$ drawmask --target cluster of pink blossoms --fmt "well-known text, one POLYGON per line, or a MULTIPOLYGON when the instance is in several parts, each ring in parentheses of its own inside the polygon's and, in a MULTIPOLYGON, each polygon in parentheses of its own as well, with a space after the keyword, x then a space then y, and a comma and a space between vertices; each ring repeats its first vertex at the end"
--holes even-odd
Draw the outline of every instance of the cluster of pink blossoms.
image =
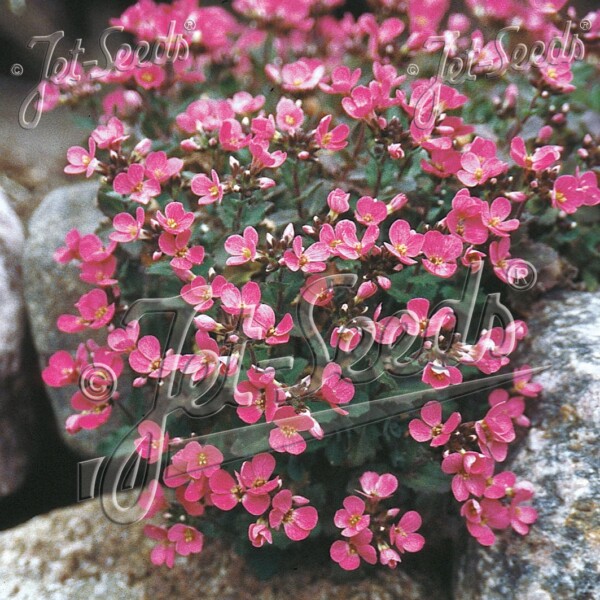
MULTIPOLYGON (((573 92, 574 56, 541 56, 527 68, 533 99, 516 85, 495 40, 485 40, 478 22, 519 22, 530 37, 550 42, 575 15, 564 0, 537 2, 467 0, 470 14, 449 13, 450 0, 411 1, 377 0, 374 14, 332 16, 343 0, 234 0, 232 13, 220 7, 199 7, 196 0, 177 0, 170 5, 141 0, 112 22, 148 45, 179 37, 188 51, 173 61, 164 56, 151 60, 120 48, 112 71, 87 70, 72 62, 40 86, 40 109, 76 103, 105 90, 99 123, 85 144, 68 149, 65 173, 100 178, 112 226, 86 236, 73 229, 55 254, 57 262, 78 264, 81 280, 93 287, 56 324, 62 332, 106 337, 102 344, 89 340, 72 355, 62 350, 52 356, 42 378, 50 387, 76 386, 66 430, 95 429, 109 422, 114 407, 126 408, 116 389, 116 378, 132 374, 135 388, 161 386, 170 375, 188 379, 192 384, 231 379, 236 425, 266 424, 265 447, 275 454, 260 453, 232 473, 224 468, 225 448, 199 444, 193 434, 174 437, 147 418, 137 423, 136 452, 152 464, 174 449, 160 482, 153 482, 139 501, 147 516, 162 521, 144 529, 156 543, 151 561, 173 567, 175 556, 201 553, 205 541, 195 519, 241 506, 252 518, 247 537, 254 547, 273 543, 276 530, 294 542, 307 538, 317 525, 318 516, 297 481, 285 486, 275 467, 308 451, 311 438, 329 444, 319 412, 330 408, 338 419, 348 417, 361 390, 347 375, 356 353, 371 341, 387 356, 409 339, 417 350, 402 358, 420 375, 425 388, 444 389, 462 383, 466 373, 496 374, 509 365, 511 355, 528 331, 522 320, 480 329, 475 337, 456 334, 460 315, 413 288, 422 278, 446 286, 472 274, 489 274, 492 286, 517 282, 528 265, 518 257, 520 239, 527 236, 532 204, 568 223, 576 211, 600 204, 596 155, 589 135, 577 149, 571 174, 561 172, 570 142, 564 134, 569 109, 550 108, 550 98, 573 92), (407 81, 406 65, 444 49, 451 59, 467 54, 474 75, 498 74, 503 93, 496 112, 509 126, 502 135, 469 119, 471 105, 481 100, 435 74, 407 81), (134 297, 131 279, 152 279, 158 276, 195 311, 192 335, 177 353, 141 321, 122 321, 134 297), (310 360, 297 306, 308 305, 330 354, 325 364, 288 375, 263 361, 286 356, 310 360), (341 300, 336 277, 355 276, 341 300), (400 312, 394 302, 405 278, 408 283, 400 312), (523 95, 531 110, 523 117, 516 108, 523 95), (544 124, 526 123, 536 109, 544 124)), ((540 393, 525 367, 515 370, 512 390, 493 390, 485 417, 468 423, 458 411, 442 420, 442 404, 430 401, 407 427, 411 437, 439 452, 442 472, 452 476, 452 490, 471 534, 483 545, 494 543, 494 531, 510 527, 524 535, 537 514, 528 504, 534 488, 508 471, 495 473, 516 436, 515 426, 528 427, 524 399, 540 393)), ((423 548, 420 514, 387 506, 403 477, 366 471, 360 478, 361 491, 346 498, 332 520, 343 536, 331 546, 330 557, 344 569, 355 570, 362 561, 395 567, 403 554, 423 548)), ((599 13, 591 13, 580 39, 591 49, 600 37, 599 13)))
POLYGON ((405 552, 418 552, 424 545, 425 541, 422 535, 416 533, 422 522, 421 516, 415 511, 408 511, 399 518, 400 508, 383 508, 381 502, 392 497, 398 486, 398 479, 390 473, 380 475, 374 472, 365 472, 360 478, 361 489, 356 492, 366 499, 354 495, 346 497, 343 503, 344 508, 337 511, 334 518, 335 525, 342 530, 341 535, 346 539, 335 541, 332 545, 330 551, 331 558, 345 570, 354 570, 359 567, 361 559, 370 564, 380 563, 393 569, 401 560, 401 555, 405 552))
POLYGON ((418 442, 430 442, 430 446, 443 448, 441 468, 444 473, 453 475, 451 487, 456 501, 464 502, 460 511, 472 536, 482 545, 491 546, 495 540, 494 530, 510 527, 524 536, 538 516, 535 508, 523 504, 534 496, 533 485, 526 481, 517 481, 516 475, 509 471, 495 472, 495 464, 503 462, 507 458, 508 446, 516 437, 514 426, 529 427, 530 421, 524 414, 526 398, 534 398, 541 392, 541 386, 530 381, 531 372, 527 365, 514 371, 512 392, 518 394, 513 396, 506 389, 497 389, 491 392, 488 399, 490 408, 484 417, 478 421, 461 423, 461 415, 457 412, 452 413, 444 423, 442 419, 442 405, 435 401, 428 402, 421 410, 421 419, 413 419, 409 424, 410 435, 418 442))

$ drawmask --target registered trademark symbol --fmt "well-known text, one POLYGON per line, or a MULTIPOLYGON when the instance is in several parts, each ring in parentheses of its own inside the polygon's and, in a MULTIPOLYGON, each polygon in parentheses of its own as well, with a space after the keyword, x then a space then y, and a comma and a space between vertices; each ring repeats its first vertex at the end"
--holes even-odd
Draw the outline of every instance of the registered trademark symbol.
POLYGON ((10 70, 11 75, 19 77, 23 74, 23 67, 20 63, 17 63, 13 64, 10 70))
POLYGON ((196 25, 195 21, 192 19, 187 19, 184 24, 184 28, 188 31, 194 30, 196 25))
POLYGON ((419 68, 417 64, 411 63, 407 68, 407 72, 409 75, 414 76, 418 75, 419 71, 419 68))
POLYGON ((589 31, 591 28, 591 23, 589 20, 585 19, 580 22, 580 26, 581 30, 585 31, 589 31))

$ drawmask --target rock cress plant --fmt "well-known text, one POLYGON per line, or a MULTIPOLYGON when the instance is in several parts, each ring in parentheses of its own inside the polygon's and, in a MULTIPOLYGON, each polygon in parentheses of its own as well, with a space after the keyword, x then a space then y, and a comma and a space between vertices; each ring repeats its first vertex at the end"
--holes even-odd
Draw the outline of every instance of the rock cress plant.
MULTIPOLYGON (((576 14, 565 2, 467 1, 468 14, 449 13, 449 0, 371 1, 372 11, 357 18, 344 12, 341 0, 233 0, 233 12, 187 0, 164 4, 141 0, 111 22, 142 42, 153 43, 170 33, 186 40, 190 55, 173 61, 127 65, 119 53, 111 72, 77 72, 43 82, 42 110, 85 101, 98 118, 84 147, 69 148, 65 172, 100 179, 99 205, 109 220, 88 236, 72 230, 54 256, 61 263, 75 262, 90 290, 56 323, 61 332, 95 334, 72 354, 62 350, 52 356, 42 376, 49 386, 75 386, 90 364, 119 378, 134 373, 132 397, 120 396, 110 378, 96 376, 95 387, 108 393, 91 399, 83 388, 74 392, 67 430, 72 434, 106 425, 115 409, 133 411, 137 453, 151 464, 168 450, 170 458, 160 483, 152 482, 139 499, 150 520, 144 531, 155 543, 150 560, 172 567, 176 556, 200 553, 218 525, 246 536, 252 546, 286 545, 319 535, 329 539, 331 560, 350 571, 364 562, 395 568, 406 552, 419 552, 427 542, 421 533, 423 497, 451 489, 470 534, 485 546, 494 543, 496 530, 511 528, 524 535, 536 518, 532 485, 502 468, 510 444, 527 425, 526 402, 540 392, 528 366, 514 368, 513 384, 472 400, 442 404, 449 388, 475 376, 509 369, 510 355, 528 332, 523 320, 483 325, 461 336, 456 332, 459 315, 438 301, 458 297, 467 273, 480 273, 486 291, 495 293, 516 284, 527 270, 518 250, 534 238, 562 247, 577 237, 575 213, 600 203, 597 148, 591 135, 581 136, 576 107, 567 104, 566 94, 577 94, 576 73, 585 84, 587 65, 544 56, 524 71, 506 68, 493 80, 484 75, 499 68, 493 32, 506 24, 520 25, 504 38, 551 41, 576 14), (144 394, 173 373, 201 384, 215 377, 234 383, 227 392, 234 406, 201 423, 180 419, 164 433, 158 423, 142 419, 144 394), (332 407, 343 417, 349 407, 397 389, 439 389, 440 401, 428 401, 417 415, 322 439, 319 411, 332 407), (164 325, 144 320, 123 323, 122 317, 136 298, 178 296, 195 310, 194 333, 179 351, 165 345, 164 325), (260 452, 233 471, 223 465, 223 449, 193 441, 194 433, 243 427, 269 422, 268 452, 260 452), (346 370, 367 342, 391 349, 408 337, 414 342, 401 361, 403 378, 386 373, 366 383, 353 383, 346 370), (314 322, 331 349, 328 364, 316 366, 294 310, 302 302, 314 305, 314 322), (436 78, 436 52, 457 58, 467 50, 477 79, 456 87, 436 78), (353 290, 335 288, 330 277, 347 272, 358 276, 353 290), (291 370, 264 366, 266 359, 293 356, 291 370), (407 75, 408 66, 421 68, 422 76, 407 75), (220 517, 235 510, 236 520, 220 517)), ((600 17, 592 12, 580 34, 589 56, 597 47, 600 17)))

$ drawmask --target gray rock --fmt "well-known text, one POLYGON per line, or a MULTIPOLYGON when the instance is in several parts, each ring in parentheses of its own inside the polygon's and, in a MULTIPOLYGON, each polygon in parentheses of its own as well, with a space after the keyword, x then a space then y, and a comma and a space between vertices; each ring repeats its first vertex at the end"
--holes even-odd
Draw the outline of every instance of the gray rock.
POLYGON ((29 441, 29 422, 35 411, 28 398, 18 394, 19 388, 17 381, 19 369, 22 363, 22 352, 25 324, 21 269, 21 262, 24 240, 23 228, 19 219, 10 206, 7 198, 0 188, 0 394, 0 497, 9 495, 21 485, 25 478, 31 447, 29 441))
POLYGON ((551 365, 537 379, 546 388, 532 418, 532 427, 522 447, 518 449, 509 467, 521 477, 529 480, 537 487, 534 502, 540 516, 525 538, 514 534, 502 535, 494 547, 486 549, 471 543, 463 559, 458 575, 456 597, 462 600, 491 600, 511 598, 522 600, 591 600, 600 597, 600 479, 598 472, 600 461, 600 296, 596 293, 565 293, 544 302, 530 325, 531 347, 526 359, 533 366, 551 365))
POLYGON ((0 188, 0 296, 2 300, 0 304, 0 379, 13 375, 17 372, 20 363, 24 321, 22 289, 21 263, 24 241, 23 227, 18 217, 12 209, 4 192, 0 188))
MULTIPOLYGON (((93 288, 79 279, 79 271, 75 264, 60 265, 53 260, 53 254, 56 248, 63 246, 66 233, 76 227, 82 235, 93 233, 103 216, 94 203, 98 184, 86 182, 57 189, 47 196, 33 214, 29 223, 29 236, 26 243, 24 265, 25 296, 34 343, 39 356, 41 369, 45 367, 50 356, 58 350, 76 351, 78 344, 94 337, 89 330, 80 334, 64 334, 55 327, 58 315, 76 312, 73 305, 81 296, 93 288)), ((116 409, 111 416, 110 422, 99 430, 82 431, 72 436, 66 433, 64 426, 67 417, 74 412, 70 405, 70 399, 74 391, 73 387, 59 388, 47 387, 47 391, 56 416, 58 426, 67 444, 74 450, 97 456, 101 455, 98 449, 102 440, 113 431, 125 424, 125 416, 116 409)), ((98 340, 103 342, 101 335, 98 340)))
POLYGON ((143 536, 141 523, 125 527, 117 525, 105 518, 98 501, 90 501, 80 505, 54 511, 48 515, 37 517, 26 524, 0 534, 0 589, 5 600, 68 600, 117 598, 123 600, 160 599, 164 598, 216 600, 277 600, 288 597, 297 600, 432 600, 441 597, 426 586, 416 582, 398 567, 394 572, 384 568, 366 579, 333 581, 327 578, 328 565, 320 572, 301 568, 260 582, 240 558, 216 540, 207 540, 201 554, 178 558, 173 569, 152 566, 149 559, 150 541, 143 536))

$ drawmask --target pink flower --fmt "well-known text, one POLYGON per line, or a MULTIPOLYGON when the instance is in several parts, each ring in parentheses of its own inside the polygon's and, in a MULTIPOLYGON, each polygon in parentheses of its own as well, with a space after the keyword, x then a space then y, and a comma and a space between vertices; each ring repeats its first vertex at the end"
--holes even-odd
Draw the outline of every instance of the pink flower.
POLYGON ((446 366, 435 360, 432 362, 428 362, 423 372, 422 379, 423 382, 428 384, 435 389, 442 389, 447 387, 450 385, 456 385, 462 382, 462 373, 458 368, 451 366, 446 366))
POLYGON ((518 533, 525 536, 529 530, 529 526, 537 520, 538 515, 536 510, 530 506, 523 506, 522 503, 529 500, 533 497, 534 493, 532 484, 526 481, 517 483, 507 491, 507 495, 512 497, 511 503, 508 508, 511 527, 518 533))
POLYGON ((272 533, 267 524, 261 523, 260 521, 256 523, 252 523, 249 527, 248 532, 248 536, 253 546, 258 548, 263 546, 266 543, 272 544, 272 533))
POLYGON ((238 265, 252 261, 256 258, 258 239, 258 232, 252 227, 246 227, 242 236, 236 234, 231 236, 226 240, 224 245, 225 249, 233 257, 227 258, 226 265, 238 265))
POLYGON ((167 159, 166 153, 162 151, 149 153, 145 161, 145 175, 150 178, 162 183, 175 176, 178 175, 183 167, 183 161, 178 158, 171 158, 167 159))
MULTIPOLYGON (((600 203, 600 189, 598 186, 598 181, 595 173, 592 171, 585 172, 580 174, 577 167, 575 176, 578 182, 578 190, 583 196, 583 204, 587 206, 594 206, 600 203)), ((600 23, 600 16, 597 21, 600 23)))
POLYGON ((316 142, 319 148, 335 151, 345 148, 348 144, 347 139, 350 131, 348 125, 344 124, 337 125, 329 132, 329 127, 332 119, 332 115, 327 115, 321 119, 314 133, 316 142))
POLYGON ((512 210, 512 206, 509 200, 502 197, 498 197, 492 202, 491 206, 486 203, 483 203, 481 215, 481 219, 484 225, 488 228, 490 232, 500 237, 508 237, 511 231, 517 230, 520 224, 519 219, 512 219, 506 220, 512 210))
POLYGON ((269 152, 269 144, 268 140, 255 137, 249 144, 249 149, 253 159, 253 165, 254 165, 260 168, 270 168, 275 169, 282 165, 287 158, 287 153, 277 150, 278 151, 269 152))
POLYGON ((552 61, 553 64, 538 61, 535 66, 537 66, 544 81, 549 87, 561 93, 568 93, 574 91, 576 88, 571 82, 573 78, 573 74, 571 70, 571 63, 566 61, 556 64, 556 61, 552 61))
POLYGON ((116 230, 109 235, 109 239, 115 242, 126 243, 137 240, 142 230, 145 220, 145 213, 143 207, 136 207, 136 217, 134 218, 130 213, 118 213, 113 219, 113 228, 116 230))
POLYGON ((269 523, 272 528, 278 528, 283 524, 284 531, 288 538, 294 541, 300 541, 309 536, 311 531, 316 527, 318 520, 318 515, 315 507, 305 506, 309 501, 300 496, 292 496, 291 490, 282 490, 274 496, 272 503, 272 509, 269 515, 269 523))
POLYGON ((197 480, 205 477, 209 477, 214 473, 219 470, 223 459, 222 453, 215 447, 211 445, 207 445, 203 446, 196 441, 192 441, 187 444, 173 456, 173 462, 178 461, 182 466, 185 465, 185 471, 191 478, 197 480))
POLYGON ((172 526, 168 531, 168 540, 175 544, 175 551, 182 556, 186 556, 192 554, 201 553, 203 546, 203 534, 193 527, 179 523, 172 526))
POLYGON ((377 556, 375 548, 370 545, 373 535, 371 529, 364 529, 358 534, 350 538, 346 541, 338 540, 333 543, 330 550, 330 557, 343 569, 348 571, 357 569, 359 567, 361 558, 370 564, 376 564, 377 560, 377 556))
POLYGON ((261 297, 260 287, 256 282, 250 281, 243 286, 241 292, 232 284, 225 284, 221 290, 221 301, 223 310, 230 314, 236 315, 240 314, 247 315, 252 314, 256 306, 260 303, 261 297))
POLYGON ((388 473, 381 475, 371 471, 363 473, 359 480, 363 491, 358 491, 358 493, 363 494, 373 500, 379 501, 391 497, 397 489, 398 485, 398 479, 393 475, 388 473))
POLYGON ((267 422, 271 422, 278 407, 278 403, 284 399, 283 389, 274 381, 275 369, 262 370, 252 366, 247 372, 248 380, 238 383, 233 395, 236 403, 240 405, 237 409, 238 416, 246 423, 256 423, 264 413, 267 422))
POLYGON ((555 180, 553 189, 550 194, 552 206, 569 214, 573 214, 581 205, 585 203, 585 196, 579 188, 578 180, 573 175, 562 175, 555 180))
POLYGON ((277 428, 270 430, 269 441, 271 448, 278 452, 286 452, 296 455, 301 454, 306 448, 306 442, 299 432, 308 431, 313 428, 314 423, 310 416, 305 413, 297 413, 293 407, 289 406, 285 406, 278 409, 274 415, 273 420, 277 428))
POLYGON ((151 519, 160 512, 167 510, 171 504, 166 500, 162 486, 155 480, 152 480, 148 486, 140 495, 138 502, 138 504, 144 511, 144 519, 151 519))
POLYGON ((276 109, 276 123, 280 130, 290 134, 292 134, 301 127, 304 118, 304 114, 302 110, 294 101, 287 98, 281 98, 278 103, 276 109))
POLYGON ((226 119, 222 124, 219 130, 219 142, 222 148, 227 151, 237 151, 247 146, 252 136, 244 134, 241 124, 236 119, 226 119))
POLYGON ((488 140, 478 137, 470 144, 468 149, 461 157, 461 162, 462 170, 459 170, 457 174, 458 179, 465 185, 471 187, 485 183, 489 179, 498 175, 507 169, 507 164, 496 158, 496 147, 494 143, 488 140))
POLYGON ((156 214, 156 219, 162 228, 168 233, 175 235, 179 234, 190 228, 194 221, 194 214, 191 212, 186 212, 182 203, 178 202, 171 202, 165 206, 165 214, 158 210, 156 214))
POLYGON ((99 125, 91 134, 99 149, 117 149, 120 145, 122 141, 126 140, 130 136, 124 135, 124 127, 122 122, 116 117, 111 117, 106 125, 99 125))
POLYGON ((287 64, 280 69, 274 65, 269 64, 265 66, 265 70, 270 79, 280 84, 285 91, 301 91, 314 89, 323 77, 325 70, 320 60, 313 59, 302 58, 295 62, 287 64))
POLYGON ((246 492, 245 488, 240 481, 236 482, 232 476, 226 471, 221 469, 212 474, 209 480, 209 484, 211 492, 211 499, 214 505, 220 509, 226 511, 233 509, 237 504, 241 502, 246 492))
POLYGON ((187 303, 193 305, 196 312, 204 312, 208 310, 213 306, 214 302, 213 298, 220 296, 221 289, 227 282, 223 276, 216 276, 209 285, 202 276, 197 276, 189 283, 184 286, 181 290, 181 296, 187 303))
POLYGON ((531 368, 527 365, 524 365, 516 369, 513 374, 513 388, 518 393, 528 397, 537 397, 543 388, 541 384, 533 382, 531 382, 532 374, 531 368))
POLYGON ((211 204, 215 202, 221 202, 224 194, 223 186, 220 182, 218 175, 214 169, 211 172, 211 178, 209 178, 203 174, 195 175, 191 181, 191 189, 194 194, 200 197, 198 201, 199 205, 211 204))
POLYGON ((352 537, 369 526, 370 522, 370 515, 364 514, 366 505, 364 501, 356 496, 348 496, 343 500, 344 509, 340 509, 335 513, 334 520, 336 527, 342 528, 341 534, 346 537, 352 537))
POLYGON ((452 202, 452 209, 445 218, 445 222, 450 232, 461 237, 465 241, 472 244, 482 244, 488 239, 488 232, 487 228, 482 221, 482 215, 485 203, 477 198, 471 197, 468 189, 462 188, 455 196, 452 202))
POLYGON ((347 95, 360 79, 361 71, 360 67, 352 71, 347 66, 339 66, 333 69, 331 77, 331 84, 326 84, 322 82, 319 85, 320 89, 325 92, 331 94, 340 94, 347 95))
POLYGON ((358 200, 355 215, 357 221, 365 226, 374 225, 378 225, 386 219, 388 215, 388 209, 386 204, 368 196, 363 196, 358 200))
POLYGON ((245 487, 246 491, 242 499, 242 503, 245 509, 251 514, 257 516, 263 514, 269 507, 271 503, 270 493, 276 489, 281 485, 281 481, 279 477, 270 480, 276 465, 275 459, 269 454, 264 453, 255 456, 251 461, 247 461, 243 463, 239 476, 241 484, 245 487))
POLYGON ((111 404, 94 401, 88 398, 82 393, 77 390, 71 399, 71 404, 72 408, 81 412, 67 418, 65 426, 66 431, 71 435, 75 434, 82 430, 91 430, 99 428, 107 422, 110 417, 112 410, 111 404))
POLYGON ((466 502, 461 509, 461 514, 466 520, 469 533, 476 538, 479 543, 485 546, 491 546, 495 541, 495 535, 492 529, 504 529, 510 524, 508 510, 499 500, 486 499, 479 501, 472 499, 466 502))
POLYGON ((86 151, 84 148, 76 146, 70 147, 67 152, 67 159, 69 163, 64 169, 64 172, 68 174, 74 174, 85 173, 87 178, 91 177, 91 176, 101 163, 95 158, 96 144, 94 140, 91 136, 88 142, 89 151, 86 151))
POLYGON ((137 347, 129 356, 129 363, 132 369, 138 373, 145 375, 151 378, 159 378, 166 377, 168 374, 177 369, 180 357, 174 354, 172 349, 168 350, 163 357, 161 352, 160 343, 156 337, 149 335, 141 338, 138 342, 137 347))
POLYGON ((351 95, 342 99, 342 105, 346 113, 351 117, 358 120, 374 117, 375 103, 370 89, 364 86, 358 86, 352 90, 351 95))
POLYGON ((523 138, 516 137, 511 140, 510 155, 516 164, 528 170, 532 170, 538 172, 547 169, 553 165, 553 163, 560 159, 560 155, 562 148, 561 146, 551 145, 541 147, 536 149, 532 155, 528 155, 523 138))
POLYGON ((147 460, 151 464, 155 463, 159 460, 160 454, 168 451, 169 437, 168 433, 164 432, 158 424, 149 420, 144 420, 138 427, 138 432, 141 437, 136 439, 134 443, 136 450, 141 457, 147 460))
POLYGON ((301 236, 295 236, 291 249, 287 250, 280 262, 292 271, 296 271, 301 270, 308 273, 315 273, 325 270, 326 266, 325 262, 330 254, 329 250, 326 244, 322 242, 317 242, 313 244, 305 250, 303 245, 301 236))
POLYGON ((153 549, 150 556, 152 564, 158 566, 165 564, 170 568, 172 568, 174 564, 175 554, 175 544, 169 540, 168 533, 166 528, 152 525, 146 525, 144 528, 144 535, 159 542, 153 549))
POLYGON ((158 181, 151 179, 144 180, 145 168, 141 165, 136 163, 129 166, 128 170, 117 175, 113 182, 113 187, 116 192, 123 195, 130 195, 130 199, 143 204, 147 204, 153 197, 158 196, 161 192, 161 187, 158 181))
POLYGON ((440 402, 432 401, 425 404, 421 410, 421 420, 417 419, 413 419, 409 424, 410 435, 418 442, 425 442, 431 440, 430 447, 436 447, 445 445, 449 440, 452 433, 458 426, 461 420, 461 416, 459 412, 454 412, 443 425, 442 420, 442 407, 440 402))
POLYGON ((500 405, 506 415, 510 417, 516 424, 527 428, 530 424, 529 419, 523 414, 525 409, 525 402, 522 396, 509 397, 509 393, 503 389, 496 389, 489 394, 488 401, 490 406, 500 405))
POLYGON ((263 106, 265 102, 265 97, 262 95, 258 95, 254 98, 250 93, 243 91, 235 93, 229 101, 229 103, 236 114, 247 115, 259 111, 263 106))
POLYGON ((416 552, 421 550, 425 542, 423 536, 415 532, 421 527, 422 521, 421 516, 415 511, 407 511, 401 518, 398 524, 392 526, 390 530, 390 540, 400 552, 416 552))
POLYGON ((447 236, 438 231, 429 231, 424 236, 422 250, 426 257, 423 260, 423 265, 427 271, 441 278, 447 278, 452 276, 455 272, 457 268, 456 259, 462 254, 463 246, 460 238, 452 234, 447 236))
POLYGON ((347 260, 355 260, 362 256, 366 256, 374 246, 379 236, 379 228, 375 225, 369 225, 366 230, 361 240, 358 239, 356 232, 356 224, 352 221, 344 220, 336 225, 336 235, 339 229, 341 237, 341 243, 335 248, 337 255, 347 260))
POLYGON ((77 229, 72 229, 65 235, 65 246, 57 248, 53 255, 53 259, 57 262, 63 264, 70 262, 72 260, 80 260, 81 258, 79 251, 79 246, 81 237, 77 229))
POLYGON ((455 315, 450 307, 443 307, 429 318, 429 311, 430 305, 429 301, 423 298, 413 298, 407 304, 407 313, 403 314, 400 320, 407 333, 411 336, 415 336, 430 337, 437 336, 442 328, 452 328, 455 323, 455 315))
POLYGON ((82 367, 87 365, 87 352, 83 344, 78 347, 75 359, 67 352, 63 350, 56 352, 49 358, 48 365, 42 372, 42 378, 45 384, 54 387, 62 387, 77 383, 79 379, 79 375, 82 367))
POLYGON ((343 326, 333 328, 330 341, 331 346, 335 348, 339 347, 343 352, 350 352, 357 347, 362 337, 362 331, 360 328, 343 326))
POLYGON ((290 313, 286 313, 279 324, 275 326, 275 313, 269 305, 261 304, 254 310, 251 317, 243 321, 243 331, 249 338, 259 340, 264 340, 266 344, 273 345, 285 343, 289 342, 289 334, 293 327, 293 320, 290 313))
POLYGON ((135 349, 140 331, 139 321, 135 320, 128 323, 125 329, 120 328, 116 328, 107 335, 107 345, 115 352, 125 352, 129 353, 135 349))
POLYGON ((177 235, 166 233, 162 233, 158 241, 160 250, 165 254, 173 257, 170 263, 173 268, 186 270, 191 269, 194 265, 198 265, 203 262, 205 254, 203 246, 199 246, 187 247, 191 236, 192 231, 188 229, 177 235))
POLYGON ((509 442, 512 442, 515 438, 515 434, 511 418, 505 413, 501 403, 490 408, 484 419, 476 422, 475 429, 477 435, 480 448, 483 453, 491 456, 496 462, 502 462, 506 457, 509 442))
POLYGON ((137 84, 144 89, 147 90, 160 88, 165 80, 166 76, 164 69, 158 65, 151 65, 143 67, 139 67, 134 70, 134 78, 137 84))
POLYGON ((313 275, 308 278, 305 284, 301 289, 302 298, 307 302, 316 306, 325 306, 329 304, 333 298, 333 288, 328 277, 321 275, 313 275))
POLYGON ((320 397, 332 407, 345 414, 348 414, 338 407, 341 404, 346 404, 350 402, 354 396, 355 392, 354 386, 350 379, 341 377, 342 371, 341 366, 334 362, 330 362, 324 368, 322 374, 322 384, 319 393, 320 397))
POLYGON ((417 233, 410 228, 410 224, 406 221, 402 220, 397 220, 391 226, 389 231, 390 243, 384 243, 384 246, 405 265, 417 264, 413 257, 420 254, 423 244, 424 238, 423 234, 417 233))
POLYGON ((392 569, 396 568, 397 564, 401 562, 401 557, 396 551, 389 547, 385 547, 380 550, 379 558, 382 565, 387 566, 392 569))
POLYGON ((59 330, 67 333, 74 333, 82 331, 87 327, 94 329, 99 329, 105 326, 112 320, 115 310, 115 304, 108 304, 108 299, 106 293, 100 289, 95 289, 82 296, 75 305, 80 314, 79 318, 73 315, 60 315, 57 321, 57 326, 59 330))
POLYGON ((468 451, 463 453, 453 453, 444 458, 441 467, 442 471, 447 474, 454 474, 451 485, 453 493, 457 501, 464 501, 472 494, 478 497, 483 496, 487 483, 488 478, 493 472, 494 464, 492 459, 480 453, 468 451))

